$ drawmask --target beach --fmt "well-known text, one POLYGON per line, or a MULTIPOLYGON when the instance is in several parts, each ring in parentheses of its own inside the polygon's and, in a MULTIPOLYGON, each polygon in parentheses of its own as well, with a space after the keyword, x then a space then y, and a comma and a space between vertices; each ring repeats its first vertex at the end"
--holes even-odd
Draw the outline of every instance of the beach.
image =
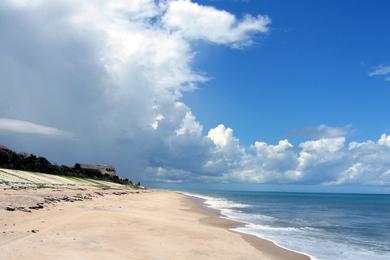
POLYGON ((0 237, 0 245, 1 259, 167 259, 308 259, 308 257, 279 247, 269 241, 235 232, 228 229, 240 224, 223 218, 218 213, 204 208, 187 196, 171 191, 156 190, 108 189, 99 190, 95 187, 88 187, 67 189, 61 188, 11 188, 2 184, 0 200, 2 205, 0 221, 1 230, 0 237), (47 199, 49 195, 51 199, 37 204, 43 206, 30 209, 31 206, 17 207, 17 203, 25 202, 26 197, 35 198, 31 205, 35 205, 39 199, 47 199), (6 209, 6 203, 10 203, 14 206, 6 209))

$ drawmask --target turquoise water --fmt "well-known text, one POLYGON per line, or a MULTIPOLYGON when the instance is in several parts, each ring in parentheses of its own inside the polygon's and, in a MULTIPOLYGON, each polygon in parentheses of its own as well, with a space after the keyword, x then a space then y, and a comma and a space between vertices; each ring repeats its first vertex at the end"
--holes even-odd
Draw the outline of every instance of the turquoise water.
POLYGON ((220 210, 223 216, 246 223, 241 227, 234 228, 238 231, 269 239, 283 247, 310 255, 314 259, 363 259, 367 260, 390 259, 390 195, 358 194, 306 193, 223 191, 188 190, 184 193, 204 199, 204 204, 209 207, 220 210))

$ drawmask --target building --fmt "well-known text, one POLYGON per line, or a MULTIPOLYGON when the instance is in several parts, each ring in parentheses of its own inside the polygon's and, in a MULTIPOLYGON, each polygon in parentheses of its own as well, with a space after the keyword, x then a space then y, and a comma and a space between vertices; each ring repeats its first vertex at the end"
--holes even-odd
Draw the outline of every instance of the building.
POLYGON ((110 165, 94 164, 79 164, 81 169, 98 171, 103 175, 107 175, 112 176, 110 177, 116 176, 116 171, 114 167, 110 165))
POLYGON ((11 152, 12 150, 7 147, 3 145, 0 145, 0 151, 2 151, 11 152))

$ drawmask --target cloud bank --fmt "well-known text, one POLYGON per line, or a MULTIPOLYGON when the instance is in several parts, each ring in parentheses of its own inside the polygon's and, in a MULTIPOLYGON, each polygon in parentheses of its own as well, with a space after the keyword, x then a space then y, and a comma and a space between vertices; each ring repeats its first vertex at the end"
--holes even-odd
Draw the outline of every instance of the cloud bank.
POLYGON ((268 144, 257 140, 251 147, 243 147, 233 134, 233 130, 221 125, 210 131, 208 137, 215 145, 217 151, 214 158, 205 164, 205 169, 221 173, 217 178, 223 182, 235 181, 240 182, 273 183, 325 184, 385 185, 389 185, 390 181, 390 135, 383 134, 377 141, 354 142, 346 143, 345 136, 331 136, 302 142, 296 148, 287 140, 282 140, 275 144, 268 144))
POLYGON ((8 132, 24 134, 42 135, 47 136, 69 137, 72 135, 71 134, 56 128, 41 125, 26 121, 3 118, 0 118, 0 132, 8 132))
POLYGON ((269 144, 260 140, 249 146, 242 145, 232 129, 221 124, 212 129, 206 130, 181 98, 207 79, 205 74, 195 71, 192 64, 197 51, 193 43, 199 41, 211 44, 228 46, 233 49, 250 47, 257 37, 264 35, 269 31, 270 18, 263 15, 237 17, 229 12, 198 4, 188 0, 166 1, 142 0, 113 1, 45 0, 34 1, 16 0, 5 0, 0 3, 0 29, 2 36, 0 43, 0 118, 8 118, 0 122, 1 127, 6 133, 0 132, 0 140, 10 146, 17 143, 23 151, 45 152, 59 162, 106 162, 115 164, 122 176, 147 180, 174 182, 184 181, 331 184, 355 184, 390 185, 390 137, 384 133, 377 141, 347 142, 348 127, 336 128, 323 125, 309 130, 311 139, 295 146, 287 140, 282 140, 275 144, 269 144), (55 142, 32 138, 21 141, 20 132, 27 133, 38 132, 40 136, 73 133, 78 139, 59 140, 55 142))

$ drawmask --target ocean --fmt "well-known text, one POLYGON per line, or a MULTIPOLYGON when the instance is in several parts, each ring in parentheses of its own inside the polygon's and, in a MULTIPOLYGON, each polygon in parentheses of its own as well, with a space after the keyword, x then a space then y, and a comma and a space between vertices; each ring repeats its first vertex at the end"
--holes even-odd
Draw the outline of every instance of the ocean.
POLYGON ((278 245, 294 251, 305 253, 313 259, 330 260, 356 260, 360 259, 369 260, 379 260, 390 259, 390 195, 364 194, 307 193, 230 191, 222 191, 188 190, 183 192, 188 195, 203 199, 205 206, 219 210, 227 218, 243 222, 244 226, 233 228, 239 232, 250 234, 271 240, 278 245))

